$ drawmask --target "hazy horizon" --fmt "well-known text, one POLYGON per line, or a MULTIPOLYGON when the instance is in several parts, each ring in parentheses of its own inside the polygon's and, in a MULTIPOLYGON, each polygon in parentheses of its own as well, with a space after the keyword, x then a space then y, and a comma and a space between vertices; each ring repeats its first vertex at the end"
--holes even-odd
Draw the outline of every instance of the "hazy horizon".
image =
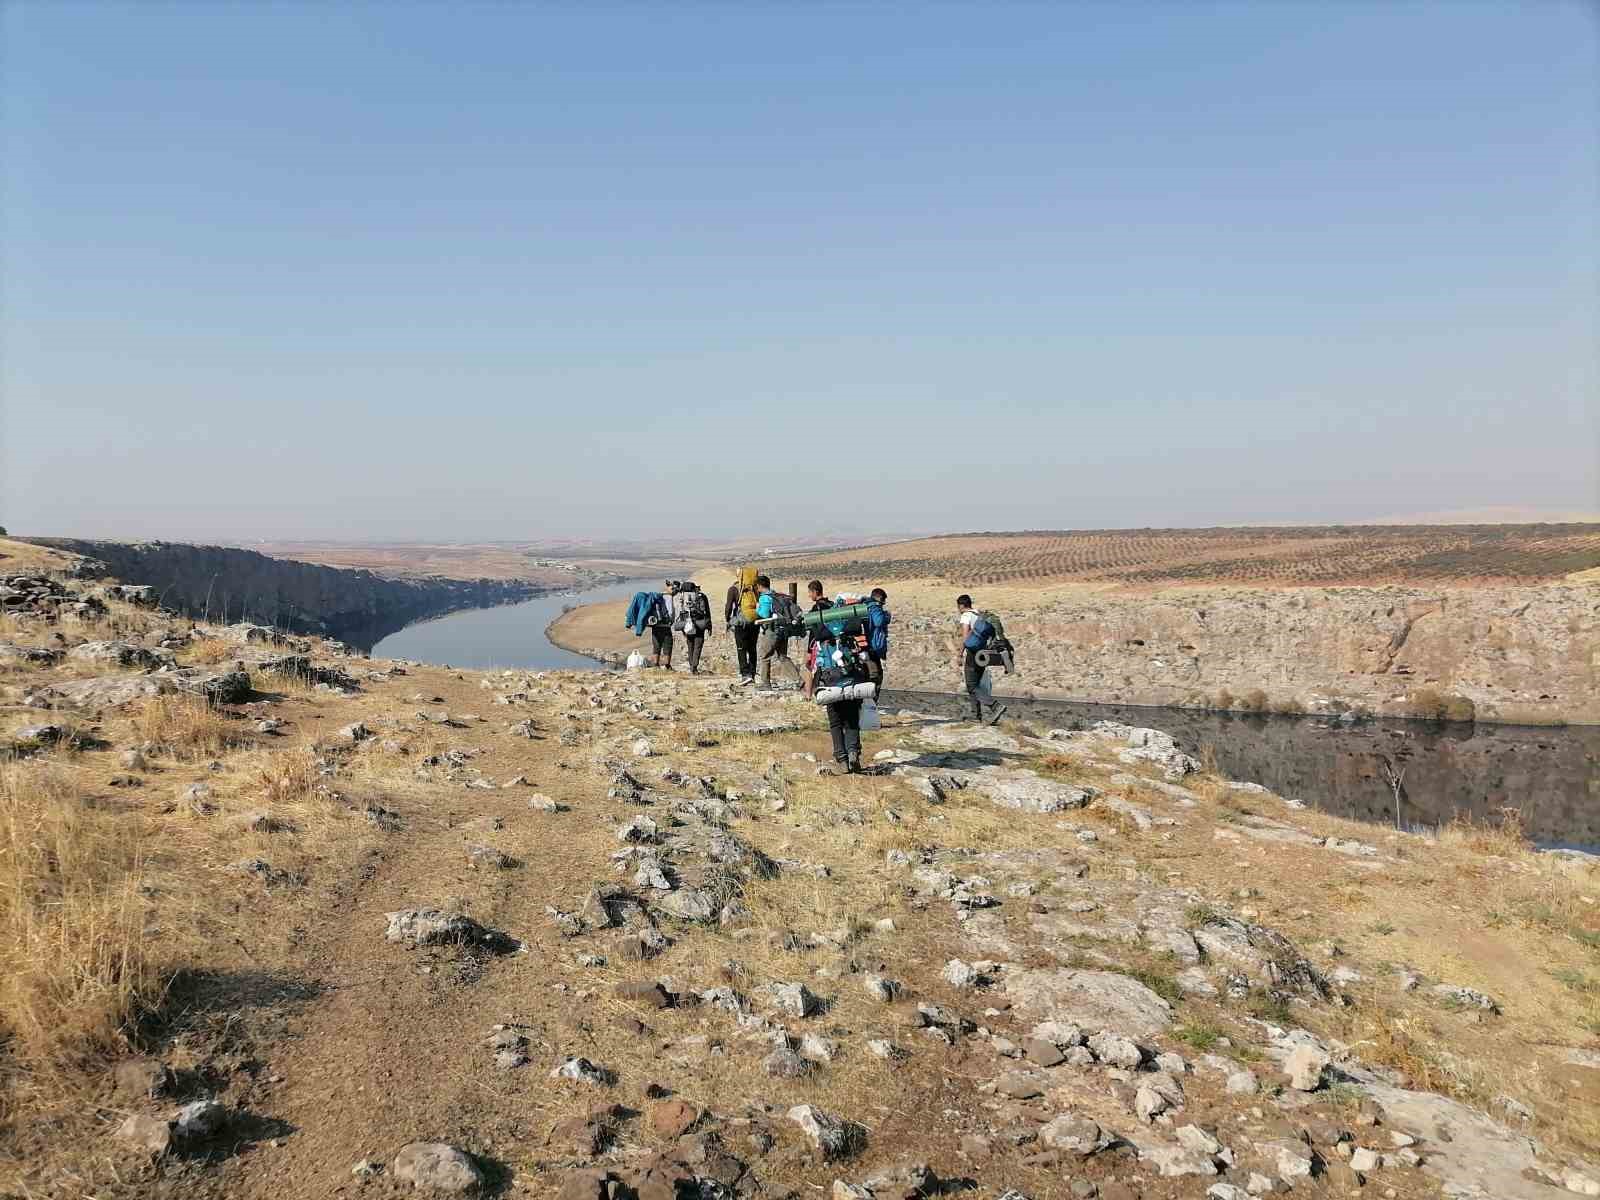
POLYGON ((1600 513, 1600 16, 1592 5, 1550 4, 749 7, 0 5, 5 68, 0 86, 0 524, 19 534, 210 541, 732 538, 817 529, 882 532, 1351 523, 1486 507, 1600 513))

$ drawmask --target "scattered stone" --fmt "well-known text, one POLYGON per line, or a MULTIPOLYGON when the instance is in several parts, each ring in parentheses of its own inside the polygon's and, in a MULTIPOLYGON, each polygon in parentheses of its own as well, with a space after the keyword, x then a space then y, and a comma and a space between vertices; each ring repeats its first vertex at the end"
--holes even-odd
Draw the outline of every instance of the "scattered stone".
POLYGON ((1085 1156, 1092 1154, 1102 1146, 1104 1137, 1101 1127, 1094 1121, 1076 1114, 1066 1113, 1056 1117, 1039 1129, 1039 1139, 1043 1144, 1053 1149, 1085 1156))
POLYGON ((647 1108, 647 1121, 654 1133, 668 1139, 676 1139, 689 1131, 701 1117, 701 1109, 681 1099, 658 1101, 647 1108))
POLYGON ((959 959, 952 959, 946 965, 943 971, 943 979, 953 987, 959 989, 967 989, 975 986, 980 977, 978 973, 973 966, 959 959))
POLYGON ((800 1105, 790 1109, 787 1114, 788 1119, 799 1126, 827 1161, 850 1156, 864 1147, 866 1139, 865 1131, 862 1127, 835 1117, 811 1105, 800 1105))
POLYGON ((786 1045, 782 1045, 773 1049, 763 1061, 763 1071, 772 1078, 787 1079, 801 1078, 809 1072, 811 1064, 786 1045))
POLYGON ((584 1057, 571 1057, 550 1072, 550 1079, 565 1079, 597 1086, 606 1086, 611 1082, 607 1073, 584 1057))
POLYGON ((220 1131, 228 1120, 227 1110, 218 1102, 208 1098, 188 1103, 179 1109, 172 1123, 173 1137, 184 1140, 200 1140, 211 1136, 220 1131))
POLYGON ((390 943, 400 943, 416 947, 443 944, 485 944, 493 942, 497 936, 475 921, 459 913, 449 913, 436 909, 429 908, 417 910, 404 910, 384 914, 387 921, 385 936, 390 943))
POLYGON ((467 848, 468 865, 473 868, 508 869, 516 866, 516 861, 496 848, 480 845, 472 845, 467 848))
POLYGON ((154 1156, 164 1155, 172 1142, 171 1124, 167 1121, 140 1114, 134 1114, 126 1118, 118 1128, 115 1135, 120 1140, 127 1141, 139 1150, 154 1156))
POLYGON ((1431 994, 1444 1003, 1460 1007, 1474 1008, 1497 1015, 1501 1011, 1498 1002, 1486 994, 1473 988, 1458 985, 1438 984, 1431 988, 1431 994))
POLYGON ((1304 1092, 1314 1091, 1322 1085, 1324 1073, 1331 1061, 1327 1051, 1319 1046, 1301 1043, 1290 1053, 1285 1065, 1291 1087, 1304 1092))
POLYGON ((414 1188, 446 1192, 466 1193, 482 1186, 485 1178, 473 1159, 462 1151, 446 1144, 414 1142, 402 1147, 393 1161, 392 1170, 395 1179, 412 1184, 414 1188))

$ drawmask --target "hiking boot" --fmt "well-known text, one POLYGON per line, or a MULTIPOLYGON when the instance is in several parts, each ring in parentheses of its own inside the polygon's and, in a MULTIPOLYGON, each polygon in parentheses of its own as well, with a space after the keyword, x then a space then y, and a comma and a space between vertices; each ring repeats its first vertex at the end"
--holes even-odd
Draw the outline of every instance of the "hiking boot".
POLYGON ((996 724, 1004 713, 1008 711, 1007 706, 1001 704, 995 706, 993 713, 983 722, 992 726, 996 724))
POLYGON ((861 762, 859 754, 853 754, 848 757, 846 765, 847 772, 852 774, 861 773, 861 762))
POLYGON ((738 686, 747 687, 755 683, 754 677, 747 677, 741 676, 738 686))

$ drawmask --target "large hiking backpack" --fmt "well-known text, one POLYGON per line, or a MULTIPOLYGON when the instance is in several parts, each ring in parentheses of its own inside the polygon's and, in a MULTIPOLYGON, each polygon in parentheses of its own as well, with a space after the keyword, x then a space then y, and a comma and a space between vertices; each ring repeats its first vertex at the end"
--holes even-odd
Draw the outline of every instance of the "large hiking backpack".
POLYGON ((703 633, 709 630, 712 624, 711 611, 709 599, 705 593, 697 588, 689 594, 686 604, 687 615, 697 633, 703 633))
POLYGON ((772 615, 776 620, 781 632, 799 623, 802 615, 798 604, 785 593, 774 591, 770 593, 772 615))
POLYGON ((758 620, 757 612, 758 596, 755 582, 759 572, 755 566, 745 566, 740 569, 737 579, 738 597, 738 610, 735 616, 735 624, 752 625, 758 620))
POLYGON ((818 687, 832 687, 864 679, 866 674, 865 665, 848 638, 839 638, 835 640, 818 643, 816 654, 816 671, 815 681, 818 687))

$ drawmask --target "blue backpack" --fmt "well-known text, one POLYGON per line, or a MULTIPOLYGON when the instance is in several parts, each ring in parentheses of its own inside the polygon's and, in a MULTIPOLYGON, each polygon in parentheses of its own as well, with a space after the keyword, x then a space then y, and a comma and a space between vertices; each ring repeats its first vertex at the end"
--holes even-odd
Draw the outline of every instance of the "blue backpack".
POLYGON ((986 648, 994 638, 995 632, 993 625, 981 614, 970 628, 969 633, 963 644, 965 649, 972 650, 981 650, 986 648))
POLYGON ((872 654, 880 660, 887 657, 889 645, 888 629, 892 619, 891 614, 876 602, 869 606, 867 619, 868 647, 872 654))

